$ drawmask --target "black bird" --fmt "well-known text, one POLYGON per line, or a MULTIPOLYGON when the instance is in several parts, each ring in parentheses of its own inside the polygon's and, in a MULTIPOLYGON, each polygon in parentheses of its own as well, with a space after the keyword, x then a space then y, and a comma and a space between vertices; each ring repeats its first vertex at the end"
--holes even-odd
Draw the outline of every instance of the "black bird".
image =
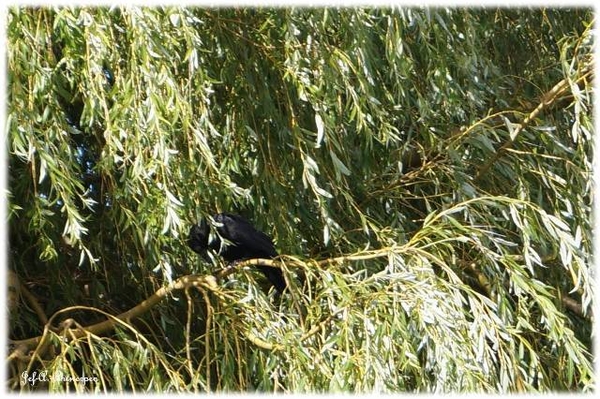
MULTIPOLYGON (((264 233, 258 230, 249 222, 241 216, 227 213, 220 213, 212 217, 216 224, 216 235, 209 241, 210 230, 206 220, 202 220, 191 228, 188 239, 188 246, 195 252, 204 256, 208 248, 214 250, 228 262, 233 262, 256 258, 263 258, 272 259, 278 255, 271 238, 264 233)), ((280 294, 286 287, 286 282, 280 269, 267 266, 256 266, 275 287, 280 294)))

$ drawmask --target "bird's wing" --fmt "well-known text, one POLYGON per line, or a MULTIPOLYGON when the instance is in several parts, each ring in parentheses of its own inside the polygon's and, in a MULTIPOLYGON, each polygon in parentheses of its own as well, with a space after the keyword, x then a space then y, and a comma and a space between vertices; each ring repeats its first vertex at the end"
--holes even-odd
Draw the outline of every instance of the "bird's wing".
POLYGON ((238 215, 223 213, 215 216, 214 220, 224 226, 217 228, 220 235, 225 239, 230 241, 239 247, 243 247, 249 256, 271 258, 277 255, 272 239, 264 233, 256 229, 252 224, 242 217, 238 215))

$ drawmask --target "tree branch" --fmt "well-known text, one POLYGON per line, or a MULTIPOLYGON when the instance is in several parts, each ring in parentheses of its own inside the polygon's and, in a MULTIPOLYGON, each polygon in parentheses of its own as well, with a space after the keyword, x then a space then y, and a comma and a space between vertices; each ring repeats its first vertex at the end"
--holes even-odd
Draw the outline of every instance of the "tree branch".
MULTIPOLYGON (((116 324, 122 321, 127 321, 139 317, 148 311, 172 292, 192 287, 202 287, 213 291, 218 290, 215 278, 233 273, 226 268, 216 273, 217 276, 210 275, 202 276, 194 275, 184 276, 178 279, 168 286, 160 288, 151 296, 136 306, 127 311, 107 320, 86 327, 73 329, 68 326, 63 327, 62 332, 69 330, 69 334, 73 339, 80 338, 88 334, 102 334, 114 328, 116 324)), ((84 308, 80 306, 63 309, 55 313, 48 321, 43 335, 37 337, 21 340, 13 340, 8 342, 12 347, 16 348, 9 357, 13 357, 23 355, 33 348, 39 346, 49 331, 52 321, 59 315, 68 311, 84 308)), ((86 309, 92 309, 94 308, 84 307, 86 309)))
MULTIPOLYGON (((521 123, 519 123, 511 135, 511 138, 500 147, 492 158, 480 168, 474 180, 476 182, 480 180, 487 172, 492 165, 503 155, 506 150, 510 149, 523 129, 524 129, 542 112, 553 104, 556 100, 564 95, 572 83, 570 79, 566 78, 557 83, 554 87, 544 94, 540 103, 521 123)), ((573 83, 589 78, 589 74, 593 74, 593 63, 589 63, 584 69, 581 76, 573 83)))

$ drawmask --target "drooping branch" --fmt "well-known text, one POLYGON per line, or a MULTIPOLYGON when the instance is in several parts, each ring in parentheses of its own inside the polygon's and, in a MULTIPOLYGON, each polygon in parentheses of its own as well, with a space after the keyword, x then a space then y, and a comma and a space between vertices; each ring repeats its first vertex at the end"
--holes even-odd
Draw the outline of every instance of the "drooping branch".
MULTIPOLYGON (((506 150, 510 149, 522 131, 541 113, 566 94, 572 82, 566 78, 557 83, 554 87, 544 94, 539 104, 522 122, 517 124, 515 128, 512 132, 509 140, 504 143, 488 161, 480 168, 475 177, 475 182, 479 181, 487 172, 493 164, 497 162, 504 154, 506 150)), ((575 84, 583 80, 589 79, 593 72, 593 61, 584 68, 581 76, 575 82, 575 84)))

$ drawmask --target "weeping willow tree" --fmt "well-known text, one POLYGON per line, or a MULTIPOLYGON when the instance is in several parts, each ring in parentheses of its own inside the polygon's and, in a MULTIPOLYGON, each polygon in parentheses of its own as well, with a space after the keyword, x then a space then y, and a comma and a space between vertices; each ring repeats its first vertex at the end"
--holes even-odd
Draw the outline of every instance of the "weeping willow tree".
POLYGON ((7 389, 12 391, 91 392, 119 391, 218 392, 509 392, 591 391, 596 383, 592 367, 592 145, 593 15, 591 9, 236 9, 115 7, 109 8, 10 8, 7 15, 8 150, 9 298, 10 314, 7 389), (197 257, 186 245, 187 232, 198 219, 225 210, 243 215, 274 239, 280 256, 269 264, 282 268, 289 287, 279 298, 249 261, 231 265, 197 257))

